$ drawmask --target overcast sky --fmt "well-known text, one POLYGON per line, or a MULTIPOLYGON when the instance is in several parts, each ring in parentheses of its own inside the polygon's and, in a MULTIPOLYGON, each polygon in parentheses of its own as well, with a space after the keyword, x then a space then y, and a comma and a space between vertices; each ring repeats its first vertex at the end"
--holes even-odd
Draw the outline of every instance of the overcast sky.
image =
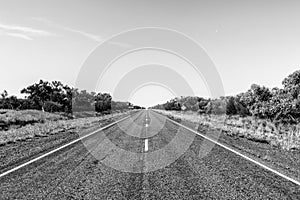
MULTIPOLYGON (((161 27, 176 30, 192 38, 202 46, 213 61, 222 80, 226 95, 235 94, 247 90, 253 82, 270 87, 281 86, 282 79, 300 67, 300 1, 283 1, 279 0, 247 1, 212 0, 206 1, 194 0, 180 1, 168 0, 153 1, 131 0, 109 0, 105 1, 95 0, 28 0, 24 1, 8 0, 0 2, 0 67, 1 71, 0 90, 8 90, 9 94, 19 95, 19 91, 24 87, 41 79, 48 80, 60 80, 66 84, 74 85, 77 76, 84 62, 95 48, 106 39, 123 31, 141 27, 161 27)), ((135 94, 131 94, 131 100, 138 104, 149 105, 161 102, 173 96, 172 91, 157 85, 149 86, 139 88, 135 94)), ((203 82, 192 86, 197 95, 207 96, 207 91, 198 88, 203 87, 203 82)), ((119 78, 109 75, 110 79, 117 83, 119 78)), ((105 87, 106 92, 112 93, 113 88, 105 87)), ((190 83, 196 80, 191 78, 190 83)), ((121 48, 125 44, 119 44, 121 48)))

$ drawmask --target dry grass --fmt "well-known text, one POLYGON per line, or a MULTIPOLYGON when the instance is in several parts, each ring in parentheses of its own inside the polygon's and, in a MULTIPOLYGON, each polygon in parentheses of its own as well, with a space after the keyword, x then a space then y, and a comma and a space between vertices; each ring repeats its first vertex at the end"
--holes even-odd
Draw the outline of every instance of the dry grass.
POLYGON ((23 126, 28 124, 39 123, 43 123, 47 121, 52 121, 63 120, 67 118, 61 115, 44 112, 43 112, 36 110, 24 110, 20 111, 10 110, 6 110, 0 109, 0 124, 3 129, 7 129, 11 126, 23 126))
POLYGON ((68 120, 52 120, 45 121, 42 123, 28 124, 19 128, 12 128, 6 131, 0 131, 0 145, 2 145, 13 142, 25 140, 36 137, 43 137, 52 134, 56 134, 63 131, 71 131, 76 132, 81 128, 85 127, 89 127, 96 123, 97 123, 101 120, 104 120, 109 118, 113 116, 113 117, 117 117, 125 114, 127 113, 116 113, 112 115, 106 115, 99 117, 93 117, 83 118, 68 120))
POLYGON ((210 115, 212 116, 204 115, 200 115, 194 112, 167 111, 163 110, 155 110, 165 115, 171 116, 175 118, 192 122, 201 125, 207 126, 214 129, 218 129, 223 131, 227 135, 235 137, 243 137, 256 142, 260 142, 267 143, 273 146, 279 147, 286 150, 293 150, 300 149, 300 124, 292 125, 276 124, 272 122, 267 120, 257 119, 250 117, 243 118, 235 116, 229 118, 224 115, 210 115))

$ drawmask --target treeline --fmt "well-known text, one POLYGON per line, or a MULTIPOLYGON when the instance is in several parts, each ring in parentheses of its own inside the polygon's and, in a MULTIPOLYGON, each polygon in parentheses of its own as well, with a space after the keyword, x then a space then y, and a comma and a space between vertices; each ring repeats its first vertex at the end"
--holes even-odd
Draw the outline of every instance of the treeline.
POLYGON ((253 116, 258 118, 287 123, 300 123, 300 69, 291 74, 282 81, 283 88, 269 88, 255 84, 251 85, 250 89, 247 91, 234 96, 221 97, 217 99, 207 99, 200 97, 184 97, 172 99, 164 104, 154 106, 153 108, 169 110, 190 110, 208 114, 221 114, 247 116, 253 116))
POLYGON ((163 104, 159 104, 155 106, 151 107, 151 108, 155 109, 172 110, 181 111, 179 110, 190 111, 196 111, 201 114, 225 114, 226 110, 226 106, 225 102, 224 97, 223 97, 219 99, 206 99, 202 97, 193 97, 190 96, 186 97, 181 97, 179 98, 177 97, 163 104))
POLYGON ((0 109, 10 109, 19 110, 32 109, 41 110, 49 112, 63 112, 68 113, 84 111, 109 112, 113 109, 117 110, 134 109, 140 109, 141 107, 132 105, 131 103, 125 102, 113 102, 110 94, 106 93, 101 93, 89 92, 85 90, 78 90, 77 88, 73 88, 58 81, 54 81, 50 82, 41 80, 39 82, 31 85, 21 90, 21 94, 25 94, 27 96, 24 98, 18 98, 15 96, 9 96, 7 91, 1 92, 0 105, 0 109))

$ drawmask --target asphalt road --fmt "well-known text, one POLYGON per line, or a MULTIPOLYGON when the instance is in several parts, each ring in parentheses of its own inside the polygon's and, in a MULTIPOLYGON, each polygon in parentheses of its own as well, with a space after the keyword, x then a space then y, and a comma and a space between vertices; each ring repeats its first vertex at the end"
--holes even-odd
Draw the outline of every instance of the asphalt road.
POLYGON ((98 132, 82 141, 71 145, 59 151, 5 176, 0 179, 0 199, 165 199, 292 199, 300 199, 300 187, 293 183, 239 156, 204 139, 200 136, 175 124, 163 116, 152 111, 144 110, 105 130, 98 132))

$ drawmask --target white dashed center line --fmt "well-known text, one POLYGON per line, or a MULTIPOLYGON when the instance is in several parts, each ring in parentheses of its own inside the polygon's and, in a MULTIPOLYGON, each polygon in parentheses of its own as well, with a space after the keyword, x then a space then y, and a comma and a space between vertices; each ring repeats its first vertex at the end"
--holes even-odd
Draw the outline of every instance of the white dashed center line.
POLYGON ((149 151, 148 150, 148 139, 145 139, 145 152, 149 151))

